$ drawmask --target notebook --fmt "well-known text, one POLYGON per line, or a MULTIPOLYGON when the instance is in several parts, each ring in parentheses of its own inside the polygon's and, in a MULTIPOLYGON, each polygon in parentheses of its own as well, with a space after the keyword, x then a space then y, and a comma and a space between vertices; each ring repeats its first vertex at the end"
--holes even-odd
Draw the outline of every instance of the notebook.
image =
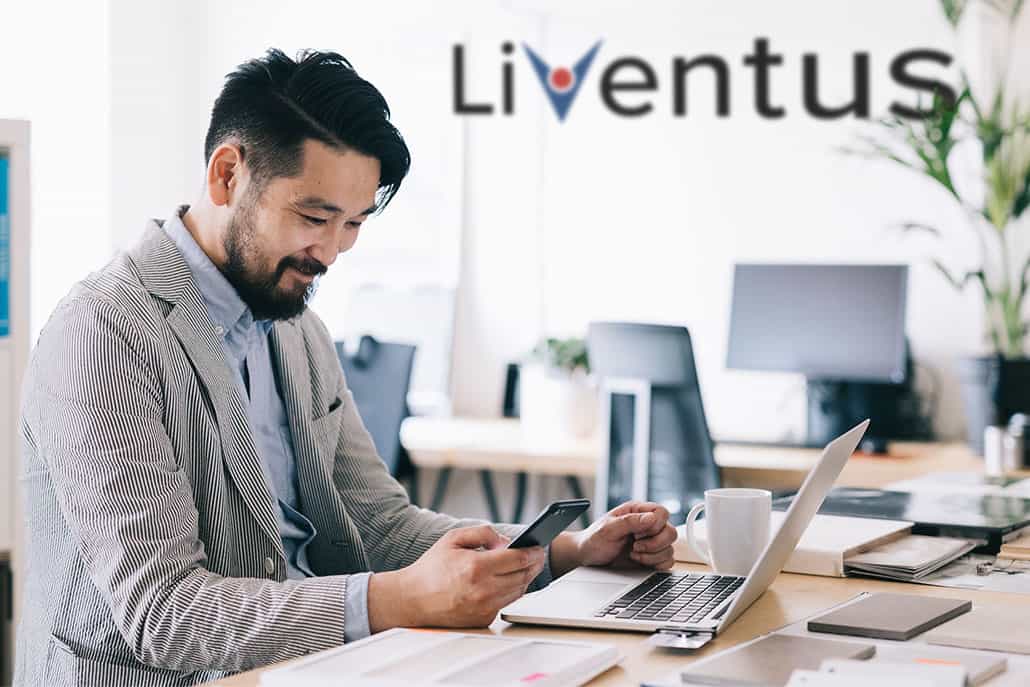
POLYGON ((998 554, 999 558, 1005 558, 1013 560, 1030 560, 1030 535, 1024 534, 1011 541, 1003 543, 998 554))
MULTIPOLYGON (((782 570, 786 572, 839 577, 845 577, 845 559, 850 556, 876 547, 906 536, 911 530, 912 522, 818 515, 813 519, 782 570)), ((684 525, 677 527, 678 537, 674 545, 674 555, 677 561, 704 563, 687 546, 684 525)), ((705 520, 701 519, 694 524, 694 534, 699 541, 707 542, 705 520)), ((785 517, 785 513, 774 511, 770 519, 771 534, 778 530, 785 517)))
POLYGON ((929 687, 968 687, 966 668, 958 664, 900 663, 879 660, 857 661, 845 659, 832 659, 823 662, 820 672, 852 677, 865 677, 867 687, 875 686, 880 687, 886 683, 909 687, 919 684, 929 687))
POLYGON ((897 540, 889 542, 874 549, 847 557, 844 562, 844 568, 846 572, 902 581, 918 581, 954 561, 974 549, 982 541, 941 537, 931 537, 923 535, 909 535, 897 540))
POLYGON ((905 641, 970 610, 972 606, 971 601, 930 596, 882 593, 874 593, 845 606, 808 621, 808 631, 883 639, 905 641))
POLYGON ((946 623, 926 634, 923 639, 930 644, 1023 654, 1030 654, 1030 634, 1027 630, 1027 611, 1025 606, 992 606, 978 605, 976 609, 969 613, 946 623))
POLYGON ((283 667, 267 671, 261 677, 261 687, 406 687, 412 684, 432 686, 496 687, 573 687, 584 684, 617 663, 620 657, 615 646, 607 644, 553 640, 522 639, 492 635, 403 629, 395 629, 319 653, 283 667))
POLYGON ((803 637, 781 634, 772 634, 750 643, 734 648, 693 664, 680 674, 683 684, 781 687, 789 681, 792 672, 796 669, 817 670, 824 660, 833 658, 850 659, 865 659, 873 656, 876 650, 872 644, 803 637))
POLYGON ((885 662, 894 664, 911 663, 925 665, 960 665, 965 669, 969 687, 975 687, 1006 671, 1008 662, 1006 657, 951 648, 944 648, 924 645, 920 643, 879 646, 872 662, 885 662))

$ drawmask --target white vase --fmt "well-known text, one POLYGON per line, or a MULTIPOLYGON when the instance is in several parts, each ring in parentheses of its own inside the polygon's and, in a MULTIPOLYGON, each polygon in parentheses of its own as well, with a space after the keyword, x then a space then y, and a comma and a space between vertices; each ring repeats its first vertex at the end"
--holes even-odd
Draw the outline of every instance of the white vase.
POLYGON ((519 387, 519 406, 523 438, 530 443, 560 442, 588 437, 593 433, 596 425, 598 398, 595 382, 581 369, 571 372, 540 363, 525 363, 520 366, 519 387))

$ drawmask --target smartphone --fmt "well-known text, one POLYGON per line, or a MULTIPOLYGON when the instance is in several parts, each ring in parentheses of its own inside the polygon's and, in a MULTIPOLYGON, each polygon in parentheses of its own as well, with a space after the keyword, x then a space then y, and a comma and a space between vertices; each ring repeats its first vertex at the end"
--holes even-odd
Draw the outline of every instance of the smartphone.
POLYGON ((514 539, 510 542, 507 548, 523 548, 535 546, 547 546, 558 534, 566 529, 578 516, 589 508, 591 502, 586 499, 573 499, 553 502, 548 506, 514 539))

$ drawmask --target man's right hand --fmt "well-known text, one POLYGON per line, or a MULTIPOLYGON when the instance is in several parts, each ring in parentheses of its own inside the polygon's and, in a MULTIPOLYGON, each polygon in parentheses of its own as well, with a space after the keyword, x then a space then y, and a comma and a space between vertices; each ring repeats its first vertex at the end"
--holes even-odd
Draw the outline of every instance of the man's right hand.
POLYGON ((485 627, 493 621, 500 609, 523 595, 528 586, 544 567, 546 551, 541 547, 506 549, 509 540, 487 525, 450 530, 413 564, 400 570, 373 574, 369 579, 368 596, 369 625, 373 633, 396 627, 485 627))

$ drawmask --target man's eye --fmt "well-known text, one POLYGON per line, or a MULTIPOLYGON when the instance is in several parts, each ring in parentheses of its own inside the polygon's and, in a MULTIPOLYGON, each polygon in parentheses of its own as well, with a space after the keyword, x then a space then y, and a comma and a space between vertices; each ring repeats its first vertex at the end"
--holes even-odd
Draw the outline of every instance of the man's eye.
POLYGON ((322 225, 326 224, 327 220, 321 218, 305 215, 301 216, 309 223, 315 225, 322 225))
POLYGON ((348 226, 353 229, 358 229, 362 226, 362 222, 355 222, 351 221, 353 222, 348 222, 348 226))

